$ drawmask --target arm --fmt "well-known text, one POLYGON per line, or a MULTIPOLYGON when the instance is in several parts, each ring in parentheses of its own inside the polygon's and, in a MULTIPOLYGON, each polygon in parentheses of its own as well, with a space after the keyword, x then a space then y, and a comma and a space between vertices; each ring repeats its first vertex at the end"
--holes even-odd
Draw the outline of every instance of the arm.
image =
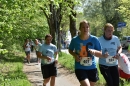
POLYGON ((38 58, 45 59, 49 60, 47 61, 51 60, 51 58, 47 56, 42 55, 42 53, 40 52, 38 52, 38 58))
POLYGON ((120 45, 117 50, 117 54, 120 54, 122 51, 122 46, 120 45))
POLYGON ((70 54, 74 57, 77 62, 81 61, 80 60, 80 58, 76 53, 69 49, 70 50, 68 50, 70 54))
POLYGON ((102 51, 94 50, 95 49, 91 49, 89 50, 91 54, 97 57, 102 58, 103 56, 102 55, 102 51))
POLYGON ((55 52, 55 62, 57 65, 58 61, 58 52, 55 52))
POLYGON ((113 57, 117 59, 118 59, 120 55, 120 54, 122 51, 122 46, 120 45, 117 50, 117 54, 113 57))

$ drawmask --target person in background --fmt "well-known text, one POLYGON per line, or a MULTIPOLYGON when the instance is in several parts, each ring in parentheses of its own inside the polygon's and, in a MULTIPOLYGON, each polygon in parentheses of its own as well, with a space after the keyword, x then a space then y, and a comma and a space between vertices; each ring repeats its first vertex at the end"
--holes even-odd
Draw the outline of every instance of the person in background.
POLYGON ((51 43, 52 39, 52 36, 48 34, 48 35, 45 36, 45 43, 43 44, 42 45, 39 49, 38 55, 40 59, 41 57, 41 69, 44 81, 43 79, 43 86, 47 86, 46 85, 50 80, 50 86, 55 86, 55 78, 57 75, 57 67, 56 66, 58 62, 58 54, 57 47, 53 44, 51 43))
POLYGON ((73 38, 72 39, 69 46, 69 50, 68 48, 70 54, 72 55, 75 60, 75 74, 81 85, 82 86, 94 86, 97 80, 99 79, 98 74, 97 68, 96 65, 96 60, 95 56, 98 57, 102 57, 101 45, 100 44, 97 37, 94 36, 89 33, 90 27, 90 25, 88 21, 84 20, 82 21, 81 21, 79 26, 80 34, 77 36, 76 36, 73 38))
POLYGON ((119 38, 117 36, 113 35, 114 30, 114 26, 112 24, 108 23, 104 26, 103 36, 99 37, 99 40, 101 44, 102 48, 103 57, 105 57, 105 53, 106 54, 110 55, 106 58, 99 58, 99 67, 100 71, 107 83, 107 86, 119 86, 119 78, 118 65, 118 61, 117 59, 119 58, 119 54, 122 52, 122 48, 119 38))
POLYGON ((43 40, 42 38, 41 43, 44 44, 44 39, 43 40))
POLYGON ((70 40, 68 38, 66 41, 66 46, 67 50, 70 44, 70 40))
POLYGON ((29 41, 29 39, 26 39, 24 45, 25 52, 26 56, 27 62, 30 63, 30 53, 31 51, 30 46, 31 48, 29 41))
POLYGON ((118 64, 119 74, 121 78, 123 78, 127 80, 129 79, 130 81, 130 62, 127 56, 123 53, 121 53, 118 59, 118 64))
POLYGON ((34 48, 34 43, 31 38, 30 42, 31 48, 31 52, 33 52, 34 48))
POLYGON ((34 41, 35 45, 34 43, 34 48, 36 52, 37 60, 38 63, 40 63, 40 58, 38 58, 38 52, 39 48, 43 45, 40 43, 41 42, 37 40, 39 39, 35 39, 34 41))

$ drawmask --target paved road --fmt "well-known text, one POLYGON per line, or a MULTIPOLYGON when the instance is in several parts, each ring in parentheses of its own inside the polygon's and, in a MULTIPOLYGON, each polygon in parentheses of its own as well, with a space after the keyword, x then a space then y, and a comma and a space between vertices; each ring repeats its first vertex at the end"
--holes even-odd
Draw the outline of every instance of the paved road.
MULTIPOLYGON (((42 76, 40 68, 40 63, 37 63, 36 61, 36 57, 35 53, 31 53, 31 63, 29 64, 25 62, 24 65, 23 71, 25 72, 28 78, 28 79, 32 84, 32 86, 42 86, 43 79, 42 76)), ((59 64, 58 65, 58 75, 56 79, 56 86, 80 86, 80 85, 77 79, 74 74, 75 73, 69 73, 71 72, 65 69, 59 64)), ((48 86, 50 86, 49 82, 47 85, 48 86)))
MULTIPOLYGON (((24 65, 23 70, 26 74, 28 78, 28 79, 32 84, 32 86, 42 86, 42 85, 43 80, 40 68, 40 63, 37 63, 36 60, 36 55, 33 51, 33 53, 31 53, 31 63, 29 64, 25 62, 24 65)), ((65 69, 60 65, 58 63, 58 75, 56 79, 56 86, 80 86, 78 81, 75 76, 74 73, 70 73, 69 71, 65 69)), ((64 52, 65 52, 69 54, 67 49, 63 50, 61 51, 64 52)), ((127 50, 123 50, 123 51, 125 54, 127 50)), ((48 82, 47 86, 50 86, 48 82)), ((96 58, 97 60, 98 62, 98 58, 96 58)))

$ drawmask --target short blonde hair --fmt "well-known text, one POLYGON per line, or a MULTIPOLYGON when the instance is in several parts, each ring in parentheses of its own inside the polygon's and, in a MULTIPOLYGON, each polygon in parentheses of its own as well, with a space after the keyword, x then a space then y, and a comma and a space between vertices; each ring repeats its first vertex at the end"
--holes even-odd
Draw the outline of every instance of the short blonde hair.
POLYGON ((104 30, 104 31, 108 28, 112 28, 114 32, 114 27, 111 23, 107 23, 106 25, 105 23, 104 30))

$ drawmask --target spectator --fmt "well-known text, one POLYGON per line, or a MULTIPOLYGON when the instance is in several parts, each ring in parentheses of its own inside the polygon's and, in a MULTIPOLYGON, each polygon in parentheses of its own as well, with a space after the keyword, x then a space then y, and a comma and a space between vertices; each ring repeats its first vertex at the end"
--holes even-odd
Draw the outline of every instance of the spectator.
POLYGON ((118 60, 119 65, 118 63, 119 68, 118 66, 119 70, 119 73, 121 78, 128 79, 130 79, 130 62, 128 58, 125 54, 121 53, 118 60))

